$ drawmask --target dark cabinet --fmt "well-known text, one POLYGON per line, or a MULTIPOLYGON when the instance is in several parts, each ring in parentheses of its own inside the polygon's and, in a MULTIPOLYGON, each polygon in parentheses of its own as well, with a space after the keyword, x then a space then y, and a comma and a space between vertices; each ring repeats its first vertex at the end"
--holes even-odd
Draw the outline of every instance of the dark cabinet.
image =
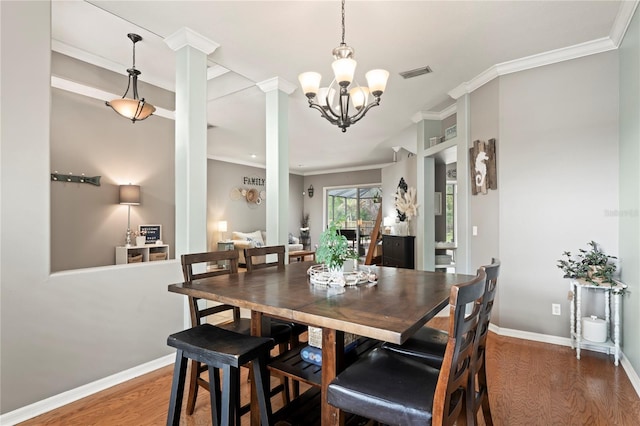
POLYGON ((401 268, 414 269, 415 265, 414 261, 415 255, 415 236, 405 236, 383 235, 382 240, 382 262, 383 266, 397 267, 401 268))

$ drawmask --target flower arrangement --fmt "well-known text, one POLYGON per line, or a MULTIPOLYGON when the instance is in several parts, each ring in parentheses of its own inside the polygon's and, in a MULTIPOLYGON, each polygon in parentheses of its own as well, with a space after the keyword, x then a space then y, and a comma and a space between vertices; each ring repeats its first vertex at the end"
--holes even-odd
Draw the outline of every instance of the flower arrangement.
POLYGON ((616 257, 605 254, 599 247, 595 241, 591 241, 587 244, 592 248, 590 250, 580 249, 578 254, 574 256, 569 252, 565 251, 562 258, 558 260, 557 267, 564 272, 563 278, 567 278, 582 279, 593 284, 598 284, 603 283, 614 284, 613 275, 616 270, 616 264, 610 261, 617 258, 616 257))
POLYGON ((394 195, 394 205, 397 211, 399 221, 403 222, 417 216, 419 206, 416 201, 417 194, 416 189, 412 187, 408 187, 403 177, 401 178, 398 189, 394 195))

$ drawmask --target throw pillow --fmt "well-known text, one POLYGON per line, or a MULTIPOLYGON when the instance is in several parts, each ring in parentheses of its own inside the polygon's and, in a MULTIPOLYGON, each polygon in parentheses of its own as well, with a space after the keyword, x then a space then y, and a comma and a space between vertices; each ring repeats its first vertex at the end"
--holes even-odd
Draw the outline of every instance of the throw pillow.
POLYGON ((294 238, 292 233, 289 233, 288 236, 288 244, 294 244, 294 238))

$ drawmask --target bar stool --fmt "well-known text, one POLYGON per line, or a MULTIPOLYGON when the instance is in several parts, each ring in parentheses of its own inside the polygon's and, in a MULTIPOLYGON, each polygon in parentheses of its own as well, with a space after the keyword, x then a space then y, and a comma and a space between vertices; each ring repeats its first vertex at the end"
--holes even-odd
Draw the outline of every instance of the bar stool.
POLYGON ((223 329, 210 324, 204 324, 170 335, 167 340, 167 345, 177 348, 170 398, 167 425, 179 425, 183 397, 186 378, 187 363, 189 359, 208 365, 210 392, 212 424, 228 426, 240 423, 239 401, 240 395, 240 385, 239 366, 252 362, 255 383, 260 410, 261 425, 268 426, 271 415, 271 407, 269 397, 269 375, 267 371, 267 362, 270 350, 275 344, 273 339, 246 335, 223 329), (220 399, 219 376, 220 369, 223 374, 222 394, 220 399))

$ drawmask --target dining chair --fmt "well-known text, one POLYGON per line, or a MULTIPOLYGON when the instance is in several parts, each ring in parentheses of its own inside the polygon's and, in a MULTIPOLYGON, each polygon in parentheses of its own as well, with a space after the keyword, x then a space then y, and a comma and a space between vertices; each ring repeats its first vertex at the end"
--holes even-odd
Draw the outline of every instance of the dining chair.
POLYGON ((450 312, 448 340, 441 369, 437 369, 418 360, 384 348, 373 350, 340 373, 329 385, 327 391, 327 402, 342 410, 386 424, 419 425, 441 425, 466 424, 466 393, 470 364, 479 324, 481 305, 486 283, 486 273, 480 268, 476 277, 468 282, 452 287, 449 300, 450 312))
MULTIPOLYGON (((228 274, 238 274, 238 252, 234 250, 225 251, 207 252, 181 255, 181 261, 184 281, 190 281, 228 274), (220 262, 225 262, 225 267, 219 269, 220 262)), ((205 323, 210 316, 229 311, 233 311, 233 319, 215 325, 221 328, 245 335, 251 335, 251 319, 240 317, 240 308, 226 304, 221 304, 214 306, 206 306, 205 301, 199 298, 188 296, 192 328, 205 323)), ((210 387, 208 381, 201 377, 201 373, 207 370, 206 366, 192 359, 186 411, 188 415, 193 414, 199 389, 201 387, 209 391, 210 387)), ((291 334, 291 328, 285 324, 276 324, 271 327, 270 337, 274 339, 276 343, 289 342, 291 334)), ((283 397, 285 402, 289 401, 288 387, 283 384, 271 392, 283 391, 283 397)))
MULTIPOLYGON (((245 255, 247 272, 250 273, 254 270, 271 267, 284 267, 285 263, 285 248, 282 244, 277 246, 266 246, 258 248, 249 248, 245 249, 245 255), (269 255, 273 255, 277 255, 277 259, 274 261, 267 261, 269 255), (256 258, 264 259, 263 263, 256 263, 256 258)), ((278 323, 284 323, 288 325, 292 328, 290 344, 291 349, 300 345, 300 335, 308 331, 308 326, 290 321, 286 321, 278 319, 273 319, 273 322, 278 323)))
MULTIPOLYGON (((272 267, 284 268, 285 262, 285 245, 279 245, 277 246, 265 246, 257 248, 248 248, 244 250, 247 272, 250 273, 257 269, 272 267), (268 258, 269 255, 278 255, 275 261, 268 258), (256 263, 257 258, 264 261, 260 263, 256 263)), ((291 333, 289 343, 290 350, 300 345, 300 336, 309 330, 306 325, 301 324, 291 321, 281 320, 283 319, 271 318, 272 328, 274 324, 285 324, 291 328, 291 333)), ((293 380, 293 397, 297 397, 299 393, 299 383, 293 380)))
MULTIPOLYGON (((499 259, 492 258, 491 264, 480 267, 488 274, 481 308, 479 329, 476 339, 473 356, 471 360, 468 389, 467 418, 470 424, 477 425, 477 414, 481 407, 486 426, 493 425, 489 401, 486 371, 486 346, 492 310, 497 288, 497 283, 501 264, 499 259)), ((436 368, 441 368, 445 353, 448 337, 448 332, 424 326, 402 345, 391 344, 387 342, 382 345, 385 349, 397 352, 405 355, 414 357, 436 368)))

